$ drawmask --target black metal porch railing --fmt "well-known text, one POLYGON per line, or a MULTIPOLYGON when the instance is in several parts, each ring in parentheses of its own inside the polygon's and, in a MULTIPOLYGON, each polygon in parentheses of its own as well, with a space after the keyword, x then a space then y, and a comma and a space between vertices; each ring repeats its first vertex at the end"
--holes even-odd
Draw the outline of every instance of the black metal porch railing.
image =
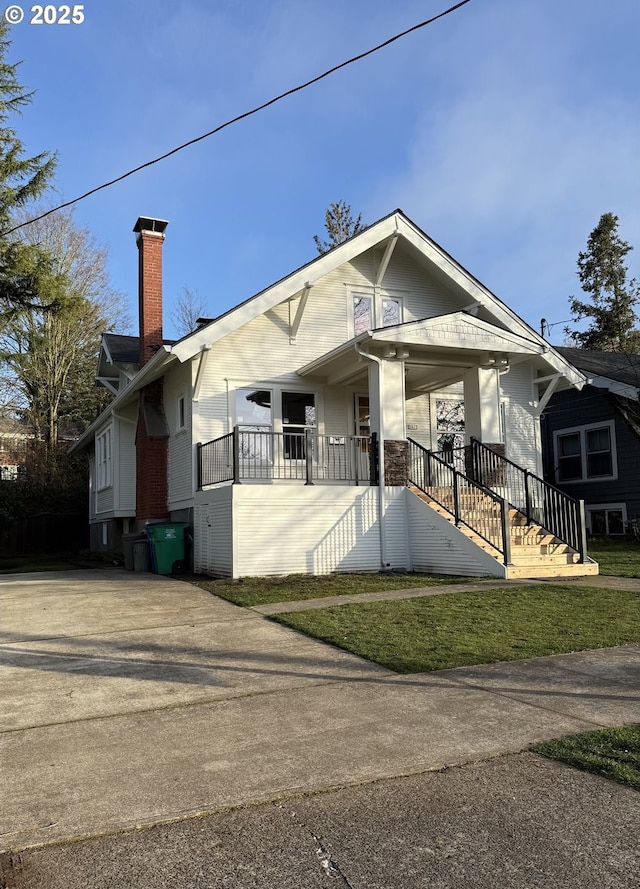
POLYGON ((453 462, 428 450, 409 438, 409 483, 426 493, 453 516, 456 525, 463 524, 497 550, 506 565, 511 561, 508 505, 506 500, 476 482, 457 469, 453 462))
POLYGON ((471 453, 474 479, 483 486, 503 495, 509 503, 526 517, 528 524, 538 524, 579 553, 581 564, 586 560, 586 528, 583 503, 571 497, 552 485, 477 440, 471 439, 471 453))
POLYGON ((310 485, 316 482, 342 482, 348 484, 377 484, 376 436, 332 435, 320 435, 312 429, 278 433, 267 430, 249 430, 235 427, 233 432, 198 446, 198 488, 230 481, 237 483, 249 481, 300 481, 310 485))

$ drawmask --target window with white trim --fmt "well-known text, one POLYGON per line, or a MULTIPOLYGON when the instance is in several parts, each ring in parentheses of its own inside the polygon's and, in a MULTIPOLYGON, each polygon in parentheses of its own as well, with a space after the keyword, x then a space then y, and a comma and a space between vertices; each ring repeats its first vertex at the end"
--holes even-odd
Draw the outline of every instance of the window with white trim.
POLYGON ((353 299, 352 308, 354 337, 376 328, 391 326, 402 323, 403 317, 402 299, 396 296, 353 293, 353 299))
POLYGON ((614 420, 603 423, 597 423, 554 432, 554 443, 556 474, 556 480, 561 483, 608 480, 617 478, 617 468, 614 420))
POLYGON ((112 485, 112 430, 109 428, 96 437, 96 487, 98 491, 112 485))
POLYGON ((591 535, 602 536, 624 535, 627 519, 626 504, 622 503, 605 503, 603 504, 594 504, 585 506, 585 510, 588 530, 591 535))

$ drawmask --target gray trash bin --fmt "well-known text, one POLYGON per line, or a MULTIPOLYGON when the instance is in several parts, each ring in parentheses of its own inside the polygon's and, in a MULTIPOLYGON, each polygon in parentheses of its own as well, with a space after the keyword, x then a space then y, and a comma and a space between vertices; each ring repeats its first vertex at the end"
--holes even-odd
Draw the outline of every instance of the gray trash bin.
POLYGON ((146 537, 144 533, 137 532, 137 533, 122 534, 122 548, 124 560, 124 568, 129 571, 134 571, 134 546, 136 542, 142 541, 146 541, 146 537))
POLYGON ((147 537, 143 534, 140 539, 135 541, 133 544, 133 570, 136 572, 148 572, 151 570, 150 565, 150 558, 149 543, 147 537))

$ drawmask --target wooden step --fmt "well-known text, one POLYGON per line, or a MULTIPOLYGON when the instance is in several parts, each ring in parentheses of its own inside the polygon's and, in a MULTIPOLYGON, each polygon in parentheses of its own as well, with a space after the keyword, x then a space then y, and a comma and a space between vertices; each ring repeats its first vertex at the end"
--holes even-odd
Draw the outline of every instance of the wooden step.
POLYGON ((527 566, 518 565, 518 566, 513 565, 507 566, 507 579, 546 578, 563 578, 589 576, 593 576, 599 574, 599 568, 596 562, 587 562, 582 564, 562 565, 553 565, 543 564, 527 566))

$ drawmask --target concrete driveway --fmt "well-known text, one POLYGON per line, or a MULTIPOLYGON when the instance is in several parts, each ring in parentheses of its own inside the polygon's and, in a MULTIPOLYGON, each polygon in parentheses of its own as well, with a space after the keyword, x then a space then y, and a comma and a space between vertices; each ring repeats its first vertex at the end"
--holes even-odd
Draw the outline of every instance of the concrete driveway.
POLYGON ((162 577, 109 570, 8 576, 0 581, 2 605, 2 849, 17 849, 168 822, 229 807, 426 771, 522 750, 531 743, 565 733, 639 721, 640 648, 636 646, 403 677, 272 623, 260 614, 231 605, 194 586, 162 577))

